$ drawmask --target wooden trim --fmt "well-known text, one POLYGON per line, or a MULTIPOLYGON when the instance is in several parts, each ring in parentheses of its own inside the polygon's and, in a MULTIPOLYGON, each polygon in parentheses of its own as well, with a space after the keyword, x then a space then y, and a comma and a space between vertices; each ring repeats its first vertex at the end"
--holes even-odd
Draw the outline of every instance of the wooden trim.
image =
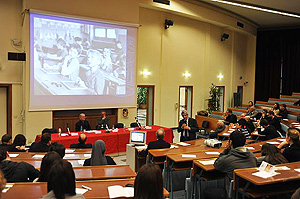
POLYGON ((0 84, 0 87, 2 87, 6 88, 7 104, 7 133, 10 135, 12 135, 12 84, 0 84))

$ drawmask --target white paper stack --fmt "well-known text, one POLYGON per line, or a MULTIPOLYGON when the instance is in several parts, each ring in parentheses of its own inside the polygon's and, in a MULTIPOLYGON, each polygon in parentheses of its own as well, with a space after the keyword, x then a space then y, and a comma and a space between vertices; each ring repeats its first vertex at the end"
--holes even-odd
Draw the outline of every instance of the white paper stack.
POLYGON ((37 159, 41 159, 45 156, 43 155, 39 155, 37 154, 32 157, 33 158, 37 159))
POLYGON ((219 155, 221 153, 217 152, 204 152, 208 155, 219 155))
POLYGON ((91 158, 91 154, 84 154, 84 157, 89 158, 91 158))
POLYGON ((199 162, 204 165, 213 165, 215 161, 215 158, 214 160, 210 160, 200 161, 199 162))
POLYGON ((19 156, 19 154, 9 154, 9 157, 12 158, 19 156))
POLYGON ((110 198, 127 197, 133 197, 134 195, 134 188, 132 187, 123 187, 119 185, 115 185, 113 186, 109 186, 108 188, 109 196, 110 198))
POLYGON ((179 144, 177 145, 185 146, 189 146, 190 144, 182 142, 180 142, 176 144, 179 144))
POLYGON ((196 155, 192 154, 182 154, 182 157, 185 158, 196 158, 196 155))

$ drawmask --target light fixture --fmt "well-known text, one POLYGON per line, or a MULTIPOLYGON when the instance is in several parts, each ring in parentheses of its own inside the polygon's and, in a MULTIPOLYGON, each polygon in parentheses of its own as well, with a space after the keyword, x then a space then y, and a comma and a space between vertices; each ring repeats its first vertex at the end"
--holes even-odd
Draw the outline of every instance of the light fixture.
POLYGON ((151 73, 149 70, 145 69, 140 73, 144 76, 149 76, 151 73))
POLYGON ((189 78, 191 75, 192 74, 186 71, 187 72, 183 73, 183 75, 185 78, 189 78))
POLYGON ((261 7, 254 5, 248 4, 244 4, 237 2, 228 1, 220 0, 212 0, 210 1, 226 4, 241 7, 251 9, 274 14, 277 14, 290 17, 299 18, 300 18, 300 15, 281 11, 268 8, 261 7))
POLYGON ((222 75, 221 73, 217 76, 220 81, 224 78, 223 73, 222 75))

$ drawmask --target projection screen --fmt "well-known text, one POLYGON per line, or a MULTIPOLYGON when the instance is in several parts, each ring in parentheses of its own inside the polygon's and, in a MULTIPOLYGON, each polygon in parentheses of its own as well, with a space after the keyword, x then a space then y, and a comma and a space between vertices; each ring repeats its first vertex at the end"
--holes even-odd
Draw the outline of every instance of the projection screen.
POLYGON ((76 109, 111 108, 132 107, 136 106, 136 47, 137 27, 125 25, 118 25, 100 22, 54 15, 35 13, 30 12, 30 100, 29 111, 76 109))

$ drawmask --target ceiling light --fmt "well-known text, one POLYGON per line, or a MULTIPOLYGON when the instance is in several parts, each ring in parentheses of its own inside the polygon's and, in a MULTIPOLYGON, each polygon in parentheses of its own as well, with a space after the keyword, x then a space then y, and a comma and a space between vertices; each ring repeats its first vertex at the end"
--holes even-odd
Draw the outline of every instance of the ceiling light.
POLYGON ((221 0, 210 0, 210 1, 226 4, 230 5, 237 6, 250 9, 266 12, 270 13, 277 14, 290 17, 299 18, 300 18, 300 15, 296 14, 289 13, 281 11, 271 9, 267 8, 259 7, 255 5, 251 5, 243 4, 238 2, 234 2, 221 0))
POLYGON ((189 78, 191 75, 191 73, 187 72, 186 72, 182 75, 186 78, 189 78))

